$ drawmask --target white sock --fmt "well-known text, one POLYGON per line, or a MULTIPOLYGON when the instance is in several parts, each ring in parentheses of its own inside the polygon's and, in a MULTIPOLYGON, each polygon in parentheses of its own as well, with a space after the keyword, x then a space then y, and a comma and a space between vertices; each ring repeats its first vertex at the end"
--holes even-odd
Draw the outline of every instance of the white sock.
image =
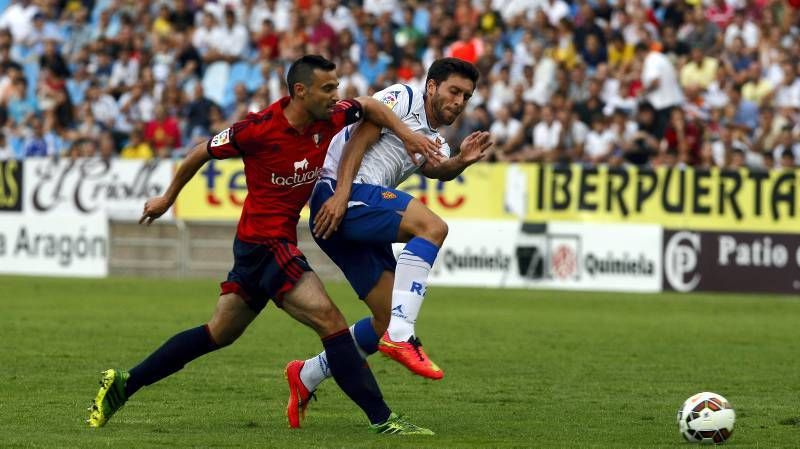
POLYGON ((326 356, 324 351, 316 356, 306 360, 300 372, 300 379, 309 392, 314 391, 326 378, 331 377, 331 373, 326 356))
MULTIPOLYGON (((327 359, 326 352, 322 351, 318 355, 306 360, 304 365, 300 372, 300 379, 309 392, 316 390, 319 385, 326 379, 332 376, 327 359)), ((362 359, 366 360, 367 355, 356 342, 356 347, 362 359)), ((349 328, 355 342, 354 331, 354 325, 349 328)))
POLYGON ((392 309, 390 322, 388 328, 389 338, 393 341, 406 341, 416 333, 414 327, 424 298, 428 277, 431 267, 427 262, 413 254, 404 250, 399 256, 395 272, 395 277, 392 298, 392 309))

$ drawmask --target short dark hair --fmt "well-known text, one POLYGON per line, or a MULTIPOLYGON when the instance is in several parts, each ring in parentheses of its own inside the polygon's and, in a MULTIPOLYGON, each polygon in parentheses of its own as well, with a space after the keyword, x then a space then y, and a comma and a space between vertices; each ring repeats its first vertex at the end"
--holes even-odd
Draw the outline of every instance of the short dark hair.
POLYGON ((459 75, 472 81, 476 86, 480 75, 478 71, 474 65, 461 59, 449 57, 439 59, 433 62, 428 71, 426 83, 430 80, 434 80, 438 85, 447 79, 453 74, 459 75))
POLYGON ((288 71, 287 78, 288 89, 291 97, 295 94, 293 87, 297 82, 307 86, 313 83, 313 71, 317 69, 325 71, 331 71, 336 69, 336 64, 319 55, 306 55, 293 62, 288 71))

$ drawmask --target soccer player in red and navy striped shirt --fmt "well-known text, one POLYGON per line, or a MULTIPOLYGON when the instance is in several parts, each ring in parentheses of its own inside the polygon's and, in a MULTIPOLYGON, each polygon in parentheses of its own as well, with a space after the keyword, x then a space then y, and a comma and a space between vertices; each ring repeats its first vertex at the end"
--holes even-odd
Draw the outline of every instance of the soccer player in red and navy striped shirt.
MULTIPOLYGON (((233 343, 271 299, 292 317, 314 329, 322 340, 334 378, 340 387, 368 416, 371 431, 380 433, 433 434, 430 430, 413 425, 390 411, 369 368, 360 357, 343 316, 333 303, 297 246, 296 228, 302 207, 307 201, 321 170, 331 139, 342 127, 365 118, 379 126, 388 127, 400 136, 410 153, 435 157, 439 145, 407 128, 384 104, 369 97, 338 101, 338 82, 334 64, 321 56, 303 56, 294 62, 287 74, 290 96, 282 99, 260 112, 251 114, 192 150, 181 165, 165 195, 147 200, 141 222, 149 224, 169 209, 186 183, 211 158, 241 157, 244 162, 248 191, 234 242, 234 265, 221 289, 215 312, 208 323, 176 334, 138 365, 129 371, 110 369, 103 373, 100 391, 90 407, 89 426, 100 427, 140 388, 154 383, 182 369, 185 364, 203 355, 233 343)), ((288 404, 295 408, 305 404, 288 404)))

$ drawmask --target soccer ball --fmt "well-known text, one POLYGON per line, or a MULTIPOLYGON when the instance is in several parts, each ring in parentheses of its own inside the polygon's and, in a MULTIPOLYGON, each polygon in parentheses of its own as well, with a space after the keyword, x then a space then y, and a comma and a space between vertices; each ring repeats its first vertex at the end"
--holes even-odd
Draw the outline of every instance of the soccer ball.
POLYGON ((695 443, 716 444, 722 443, 729 439, 733 431, 735 419, 735 413, 730 403, 721 395, 709 392, 704 392, 693 395, 686 400, 677 415, 677 419, 681 435, 689 442, 695 443))

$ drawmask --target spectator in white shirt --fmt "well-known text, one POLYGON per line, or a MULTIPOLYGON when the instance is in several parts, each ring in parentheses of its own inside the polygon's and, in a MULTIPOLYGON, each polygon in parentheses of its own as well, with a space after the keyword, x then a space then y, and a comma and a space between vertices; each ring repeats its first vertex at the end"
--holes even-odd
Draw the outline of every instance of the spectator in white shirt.
POLYGON ((731 166, 734 153, 737 150, 745 154, 749 152, 747 145, 742 141, 734 136, 734 130, 727 126, 720 127, 720 138, 710 143, 710 147, 712 162, 716 167, 726 168, 731 166))
POLYGON ((382 15, 386 13, 390 13, 396 10, 398 6, 396 0, 364 0, 363 4, 363 8, 364 12, 371 14, 377 17, 382 15))
POLYGON ((203 13, 202 18, 201 25, 195 28, 192 37, 192 44, 197 49, 201 56, 205 56, 210 50, 212 46, 213 38, 212 33, 216 26, 217 21, 214 15, 210 12, 207 11, 203 13))
POLYGON ((797 141, 792 134, 791 126, 785 126, 782 131, 778 139, 778 143, 773 150, 773 156, 775 163, 784 168, 794 167, 800 165, 800 142, 797 141))
POLYGON ((636 57, 643 62, 641 79, 646 100, 656 109, 657 137, 662 137, 670 116, 670 110, 674 107, 680 105, 684 100, 683 94, 675 67, 667 57, 659 52, 650 50, 648 45, 641 43, 636 45, 636 57))
MULTIPOLYGON (((614 143, 611 157, 608 162, 610 166, 620 166, 627 162, 633 162, 626 160, 626 156, 633 148, 633 141, 637 133, 638 129, 637 123, 629 118, 629 113, 622 109, 615 109, 612 113, 609 120, 609 129, 614 133, 614 143)), ((653 139, 652 145, 657 148, 658 142, 653 139)), ((643 157, 645 161, 648 159, 643 157)))
POLYGON ((350 98, 343 94, 351 87, 353 87, 359 96, 367 95, 369 86, 367 80, 361 73, 356 71, 354 63, 348 59, 344 59, 341 65, 339 80, 339 91, 342 98, 350 98))
POLYGON ((541 121, 533 128, 533 150, 526 156, 526 160, 534 162, 541 162, 539 161, 552 162, 558 160, 559 156, 559 147, 562 125, 559 121, 555 120, 554 113, 551 106, 543 106, 541 112, 541 121))
POLYGON ((536 42, 531 45, 532 52, 536 61, 534 72, 534 85, 524 93, 523 99, 527 102, 533 102, 541 106, 547 104, 557 87, 556 82, 556 74, 558 67, 554 59, 544 52, 544 48, 540 43, 536 42))
POLYGON ((545 5, 541 5, 548 18, 549 23, 554 27, 558 25, 561 20, 569 15, 570 11, 569 5, 564 0, 548 0, 545 5))
POLYGON ((616 133, 609 127, 607 118, 603 115, 596 115, 592 120, 592 130, 588 133, 584 147, 583 161, 590 164, 594 165, 607 162, 611 156, 616 138, 616 133))
POLYGON ((736 9, 733 22, 726 27, 724 37, 725 48, 731 46, 736 37, 741 37, 748 49, 755 49, 759 46, 760 31, 757 25, 745 17, 745 11, 742 9, 736 9))
POLYGON ((358 28, 350 8, 342 4, 337 0, 324 0, 323 3, 324 6, 323 17, 324 22, 328 24, 338 33, 346 29, 352 33, 357 32, 358 28))
POLYGON ((110 87, 115 88, 129 87, 133 85, 137 82, 139 74, 139 60, 133 56, 129 48, 122 47, 116 60, 112 66, 109 82, 110 87))
POLYGON ((797 72, 793 61, 787 61, 782 64, 783 74, 783 80, 778 86, 775 92, 774 106, 781 108, 800 108, 800 77, 797 76, 797 72))
POLYGON ((12 148, 8 143, 4 132, 0 129, 0 161, 4 160, 13 159, 16 157, 12 148))
POLYGON ((276 31, 281 32, 289 31, 291 21, 290 18, 293 7, 292 2, 285 0, 266 0, 266 8, 269 12, 268 18, 271 20, 275 27, 276 31))
POLYGON ((557 119, 562 125, 562 133, 560 139, 560 145, 570 160, 578 160, 584 151, 584 146, 586 142, 586 138, 590 130, 589 127, 580 120, 576 112, 572 111, 565 107, 558 110, 556 114, 557 119))
POLYGON ((522 125, 520 121, 510 115, 510 112, 507 106, 502 106, 497 111, 493 122, 489 130, 493 144, 493 153, 497 161, 504 161, 508 160, 518 148, 519 138, 522 129, 522 125))
POLYGON ((238 21, 246 26, 249 32, 253 35, 257 35, 261 32, 265 20, 270 20, 270 13, 263 1, 251 0, 244 0, 241 8, 236 8, 237 17, 238 21))
POLYGON ((216 27, 211 34, 212 39, 211 44, 211 48, 216 54, 218 59, 222 59, 230 63, 235 62, 244 58, 249 42, 249 36, 246 28, 241 24, 236 22, 236 15, 232 9, 226 8, 225 13, 224 24, 216 27))
POLYGON ((514 100, 515 96, 513 88, 510 82, 509 71, 509 67, 502 67, 493 81, 491 85, 491 93, 487 104, 487 108, 494 116, 501 107, 508 105, 514 100))
POLYGON ((518 43, 514 46, 512 56, 509 61, 511 69, 511 78, 515 80, 523 75, 523 70, 535 63, 534 57, 531 52, 531 49, 534 43, 531 31, 526 31, 518 43))
POLYGON ((91 105, 91 110, 96 121, 107 129, 113 129, 113 126, 116 121, 119 114, 119 109, 116 102, 113 97, 103 92, 99 84, 95 80, 90 85, 86 95, 86 102, 91 105))
POLYGON ((25 41, 30 33, 33 31, 33 17, 40 10, 29 0, 19 0, 7 7, 0 17, 0 28, 5 28, 9 29, 17 43, 25 41))
POLYGON ((115 127, 117 131, 128 133, 131 132, 135 124, 147 122, 153 119, 155 103, 150 95, 144 91, 142 84, 137 82, 131 89, 120 97, 118 102, 120 114, 118 116, 115 127))

